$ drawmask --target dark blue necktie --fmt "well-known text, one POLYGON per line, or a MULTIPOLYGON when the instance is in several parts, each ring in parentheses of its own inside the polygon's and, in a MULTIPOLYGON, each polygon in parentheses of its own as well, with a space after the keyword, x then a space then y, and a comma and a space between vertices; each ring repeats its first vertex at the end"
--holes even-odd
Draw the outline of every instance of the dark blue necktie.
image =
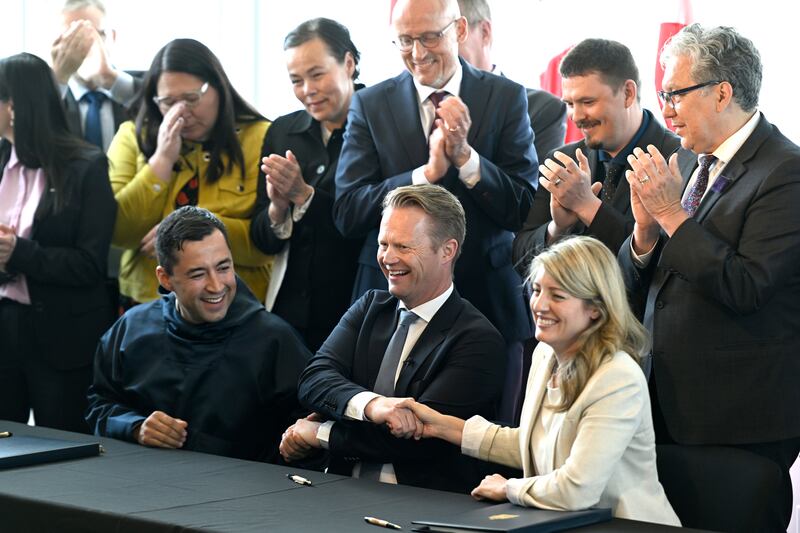
POLYGON ((98 91, 88 91, 80 99, 86 102, 88 106, 84 128, 84 138, 89 142, 96 145, 102 150, 103 146, 102 130, 100 114, 101 108, 106 96, 102 93, 98 91))

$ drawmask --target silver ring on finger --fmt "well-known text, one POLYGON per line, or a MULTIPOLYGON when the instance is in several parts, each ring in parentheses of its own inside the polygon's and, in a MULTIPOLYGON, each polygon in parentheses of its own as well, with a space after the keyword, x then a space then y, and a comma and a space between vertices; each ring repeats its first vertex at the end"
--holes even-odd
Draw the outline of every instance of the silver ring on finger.
POLYGON ((650 181, 650 180, 649 176, 645 176, 645 177, 639 180, 640 184, 644 185, 645 184, 650 181))
POLYGON ((456 127, 450 127, 447 129, 451 132, 455 132, 459 130, 461 128, 458 126, 454 126, 456 127))
POLYGON ((558 187, 563 181, 561 178, 557 178, 554 182, 554 186, 558 187))

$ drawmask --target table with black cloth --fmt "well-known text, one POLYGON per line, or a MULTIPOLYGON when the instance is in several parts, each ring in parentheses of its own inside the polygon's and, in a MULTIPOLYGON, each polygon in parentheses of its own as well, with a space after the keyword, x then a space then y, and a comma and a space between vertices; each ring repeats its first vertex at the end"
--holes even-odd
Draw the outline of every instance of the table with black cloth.
MULTIPOLYGON (((180 450, 162 450, 120 441, 0 421, 0 431, 10 431, 14 434, 64 439, 78 442, 99 441, 105 450, 101 456, 0 470, 0 531, 125 532, 229 531, 234 532, 356 532, 377 533, 382 530, 363 521, 363 516, 374 516, 399 524, 408 532, 412 520, 456 515, 487 503, 477 502, 466 495, 394 485, 180 450), (296 484, 286 478, 287 473, 299 474, 314 481, 311 487, 296 484)), ((580 532, 665 532, 676 528, 625 520, 615 519, 610 522, 581 528, 580 532)))

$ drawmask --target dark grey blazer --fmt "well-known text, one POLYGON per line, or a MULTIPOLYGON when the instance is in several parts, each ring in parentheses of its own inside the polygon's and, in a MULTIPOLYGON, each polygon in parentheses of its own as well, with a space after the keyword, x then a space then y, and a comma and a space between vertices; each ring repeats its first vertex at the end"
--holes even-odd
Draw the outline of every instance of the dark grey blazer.
MULTIPOLYGON (((762 116, 756 128, 721 173, 703 199, 695 215, 681 225, 669 239, 663 234, 647 267, 641 270, 632 263, 629 239, 621 246, 619 258, 631 293, 646 298, 645 324, 653 335, 653 376, 657 385, 658 398, 670 436, 680 444, 737 444, 764 443, 800 436, 800 424, 800 262, 800 149, 762 116)), ((697 165, 696 154, 681 149, 678 157, 685 184, 697 165)))

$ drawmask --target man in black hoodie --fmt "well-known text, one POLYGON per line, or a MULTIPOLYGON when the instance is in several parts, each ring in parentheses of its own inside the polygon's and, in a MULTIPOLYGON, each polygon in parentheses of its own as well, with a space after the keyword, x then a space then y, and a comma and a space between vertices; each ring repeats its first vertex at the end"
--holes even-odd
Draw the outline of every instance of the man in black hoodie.
POLYGON ((100 340, 95 358, 94 381, 89 393, 87 421, 97 435, 134 441, 147 446, 187 449, 252 460, 276 460, 281 432, 298 412, 296 388, 298 377, 311 355, 293 329, 279 317, 268 313, 235 273, 226 230, 221 221, 205 209, 187 206, 173 212, 162 222, 158 230, 156 247, 159 263, 156 273, 164 293, 161 299, 131 308, 100 340))

